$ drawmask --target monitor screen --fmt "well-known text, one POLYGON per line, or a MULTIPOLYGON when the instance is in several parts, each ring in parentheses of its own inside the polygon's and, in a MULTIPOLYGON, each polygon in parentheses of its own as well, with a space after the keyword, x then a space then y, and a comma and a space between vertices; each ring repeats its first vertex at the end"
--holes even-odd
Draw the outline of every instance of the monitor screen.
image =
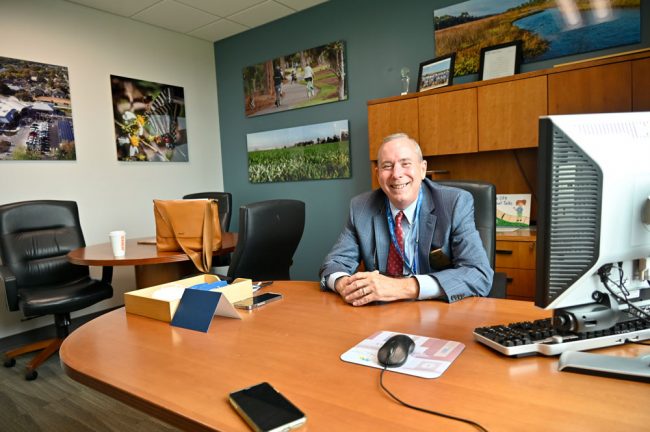
POLYGON ((604 277, 609 279, 608 287, 625 297, 643 300, 640 289, 649 288, 650 270, 650 112, 549 116, 540 119, 540 137, 538 153, 538 195, 537 272, 536 306, 551 309, 559 309, 589 304, 611 294, 603 282, 604 277))

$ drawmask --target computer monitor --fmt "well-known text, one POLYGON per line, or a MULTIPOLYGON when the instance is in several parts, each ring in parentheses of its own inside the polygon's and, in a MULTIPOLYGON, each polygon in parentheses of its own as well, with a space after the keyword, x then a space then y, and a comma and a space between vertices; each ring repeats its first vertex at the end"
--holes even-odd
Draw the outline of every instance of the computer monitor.
POLYGON ((650 112, 547 116, 540 119, 538 159, 538 208, 536 306, 554 310, 553 322, 556 327, 577 332, 595 331, 610 328, 626 313, 640 317, 650 303, 650 148, 650 112))

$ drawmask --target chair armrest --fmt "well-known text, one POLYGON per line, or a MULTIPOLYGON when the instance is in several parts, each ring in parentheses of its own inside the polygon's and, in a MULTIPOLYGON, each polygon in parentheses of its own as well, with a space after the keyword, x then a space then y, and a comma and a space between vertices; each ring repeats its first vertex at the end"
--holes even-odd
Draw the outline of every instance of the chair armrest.
POLYGON ((0 279, 4 283, 5 289, 8 305, 10 311, 15 311, 19 310, 19 305, 17 287, 16 279, 14 274, 8 267, 4 266, 0 266, 0 279))
POLYGON ((505 299, 507 295, 507 277, 506 273, 500 272, 494 272, 493 283, 490 293, 489 292, 488 297, 505 299))

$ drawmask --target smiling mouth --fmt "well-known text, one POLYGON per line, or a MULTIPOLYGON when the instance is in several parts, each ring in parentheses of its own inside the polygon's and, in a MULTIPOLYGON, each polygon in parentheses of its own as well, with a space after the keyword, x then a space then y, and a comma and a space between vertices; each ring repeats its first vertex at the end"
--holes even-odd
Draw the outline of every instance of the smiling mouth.
POLYGON ((411 182, 407 182, 409 183, 397 184, 395 184, 391 185, 391 189, 393 189, 400 190, 405 188, 411 184, 411 182))

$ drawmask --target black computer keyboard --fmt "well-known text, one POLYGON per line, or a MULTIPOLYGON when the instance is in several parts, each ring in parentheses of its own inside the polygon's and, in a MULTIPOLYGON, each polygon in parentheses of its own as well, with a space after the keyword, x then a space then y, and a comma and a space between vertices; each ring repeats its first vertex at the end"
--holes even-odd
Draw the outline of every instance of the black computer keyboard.
POLYGON ((637 341, 650 339, 650 321, 639 319, 631 319, 627 321, 620 322, 610 329, 600 331, 583 333, 576 333, 558 330, 553 328, 551 318, 527 322, 521 322, 504 325, 498 325, 476 328, 473 333, 476 340, 505 355, 518 357, 540 353, 544 355, 558 355, 565 351, 580 351, 623 344, 629 341, 637 341))

